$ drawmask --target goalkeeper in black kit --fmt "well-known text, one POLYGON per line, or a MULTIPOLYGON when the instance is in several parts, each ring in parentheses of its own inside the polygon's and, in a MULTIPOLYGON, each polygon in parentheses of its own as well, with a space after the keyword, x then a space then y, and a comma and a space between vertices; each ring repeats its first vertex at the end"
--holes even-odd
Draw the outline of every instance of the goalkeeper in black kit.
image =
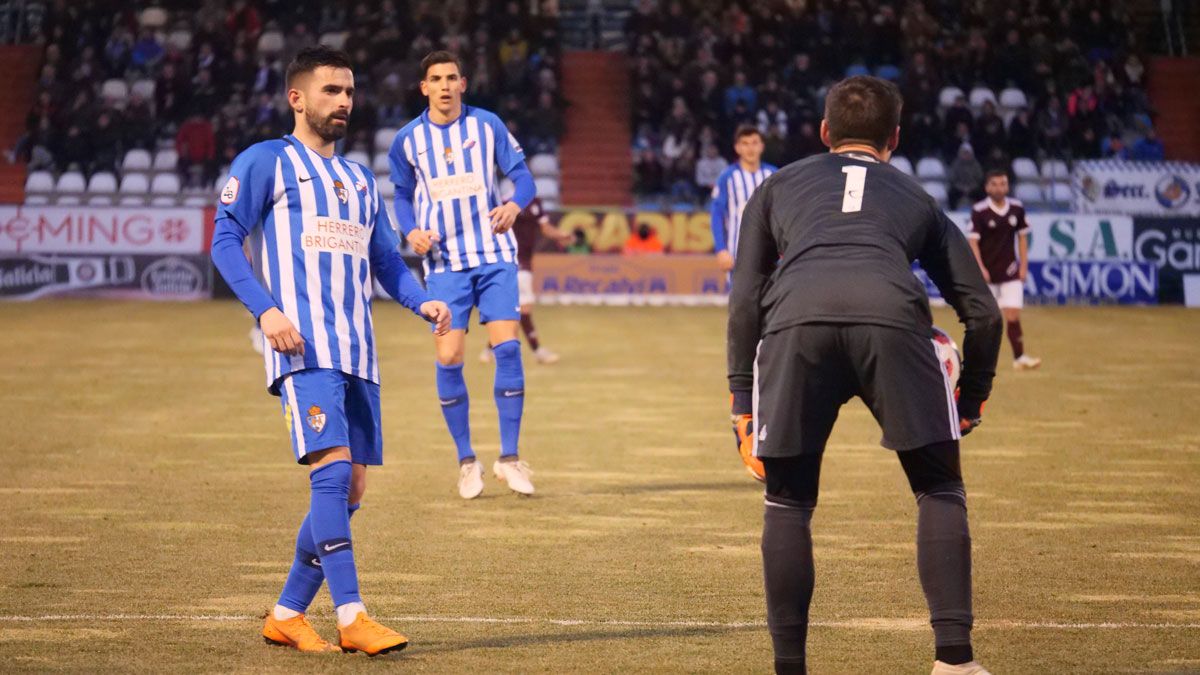
POLYGON ((768 617, 777 673, 805 673, 808 614, 814 581, 811 520, 817 501, 822 453, 841 406, 854 396, 861 397, 883 430, 882 446, 895 451, 918 502, 917 563, 935 637, 934 675, 987 675, 972 654, 971 550, 958 440, 981 422, 981 406, 990 394, 1002 335, 1003 320, 964 236, 916 181, 886 163, 899 140, 900 93, 894 84, 874 77, 853 77, 836 84, 827 95, 821 138, 831 151, 790 165, 770 177, 756 192, 744 211, 729 305, 728 364, 734 411, 765 469, 766 497, 762 546, 768 617), (918 260, 965 326, 963 369, 956 389, 940 362, 932 335, 932 316, 923 286, 911 272, 912 261, 918 260))

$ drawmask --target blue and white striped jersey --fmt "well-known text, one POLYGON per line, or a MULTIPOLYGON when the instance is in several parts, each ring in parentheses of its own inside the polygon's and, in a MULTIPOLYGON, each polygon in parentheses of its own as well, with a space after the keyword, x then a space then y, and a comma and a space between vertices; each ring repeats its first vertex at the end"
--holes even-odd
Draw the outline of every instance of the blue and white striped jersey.
POLYGON ((218 230, 232 225, 221 220, 235 220, 239 232, 248 233, 262 224, 262 275, 271 298, 304 337, 305 354, 287 357, 263 345, 268 388, 277 395, 279 381, 289 373, 310 368, 335 369, 378 384, 379 370, 371 313, 372 263, 396 253, 399 239, 380 200, 374 176, 366 167, 337 155, 324 158, 290 135, 250 146, 233 161, 229 180, 221 193, 216 216, 218 230))
POLYGON ((428 109, 398 132, 389 152, 391 178, 397 190, 412 195, 417 227, 437 233, 442 240, 425 256, 425 274, 471 269, 487 263, 516 262, 517 242, 511 230, 501 235, 493 235, 488 212, 499 204, 497 166, 506 175, 525 160, 523 150, 498 117, 489 111, 464 104, 459 118, 445 126, 430 121, 428 109))
POLYGON ((765 180, 777 170, 775 166, 762 162, 757 171, 751 172, 743 169, 740 162, 735 162, 727 167, 720 175, 714 185, 712 193, 713 201, 710 208, 715 251, 727 250, 736 258, 737 246, 742 213, 754 192, 765 180))

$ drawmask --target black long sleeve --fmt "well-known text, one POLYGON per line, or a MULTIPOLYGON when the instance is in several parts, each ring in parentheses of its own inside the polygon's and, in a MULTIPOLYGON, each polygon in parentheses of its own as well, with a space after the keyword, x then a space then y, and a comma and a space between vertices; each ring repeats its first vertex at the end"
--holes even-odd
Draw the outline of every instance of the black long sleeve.
POLYGON ((770 197, 770 182, 769 178, 753 195, 743 211, 737 254, 732 278, 727 335, 728 378, 730 391, 747 391, 753 387, 753 369, 758 344, 762 336, 765 310, 761 301, 779 259, 778 247, 769 227, 770 197))

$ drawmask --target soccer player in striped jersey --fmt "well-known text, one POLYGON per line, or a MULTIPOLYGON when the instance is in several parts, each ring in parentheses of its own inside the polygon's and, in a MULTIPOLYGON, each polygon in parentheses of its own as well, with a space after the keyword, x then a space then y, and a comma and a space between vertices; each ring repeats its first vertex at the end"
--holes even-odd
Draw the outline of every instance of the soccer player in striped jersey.
POLYGON ((345 135, 355 87, 347 55, 323 46, 302 50, 287 69, 288 101, 296 119, 294 133, 249 147, 234 160, 218 206, 212 250, 213 263, 262 328, 268 391, 282 399, 283 413, 298 463, 310 466, 311 501, 297 536, 294 560, 277 605, 267 615, 262 634, 266 641, 308 652, 364 651, 371 656, 406 647, 406 637, 370 619, 360 597, 350 531, 350 516, 359 507, 365 486, 366 466, 382 464, 378 359, 373 332, 371 302, 374 278, 404 306, 434 323, 436 333, 449 330, 449 307, 430 298, 409 272, 398 251, 400 241, 389 220, 373 175, 367 168, 334 154, 335 142, 345 135), (322 640, 304 614, 323 582, 327 582, 336 608, 339 645, 322 640), (246 237, 262 229, 262 282, 258 281, 241 248, 246 237))
POLYGON ((495 114, 462 102, 467 83, 456 55, 438 50, 422 59, 420 89, 430 102, 428 108, 398 132, 389 152, 391 178, 396 187, 395 204, 398 225, 415 253, 423 255, 426 284, 431 297, 447 302, 454 316, 447 335, 435 335, 437 389, 442 410, 460 461, 458 487, 462 499, 476 498, 483 490, 483 472, 472 448, 468 416, 468 392, 463 375, 465 335, 473 309, 478 306, 495 359, 494 397, 499 415, 501 454, 492 472, 513 491, 528 495, 534 492, 527 463, 519 460, 518 441, 524 401, 524 379, 518 330, 520 317, 516 239, 511 230, 517 216, 536 196, 533 179, 525 163, 522 148, 495 114), (512 180, 516 188, 511 199, 500 203, 496 186, 500 178, 497 168, 512 180))
POLYGON ((778 167, 761 162, 764 146, 764 138, 756 126, 742 125, 735 131, 734 148, 739 160, 728 166, 720 175, 713 188, 710 211, 715 250, 719 267, 726 272, 732 271, 736 255, 742 212, 755 191, 778 167))

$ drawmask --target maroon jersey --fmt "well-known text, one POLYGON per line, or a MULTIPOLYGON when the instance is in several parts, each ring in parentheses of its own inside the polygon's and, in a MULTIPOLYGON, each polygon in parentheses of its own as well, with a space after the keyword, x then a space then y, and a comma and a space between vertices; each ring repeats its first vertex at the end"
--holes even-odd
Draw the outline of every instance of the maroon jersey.
POLYGON ((1022 236, 1030 230, 1026 220, 1025 210, 1021 202, 1010 198, 1006 200, 1004 207, 998 209, 989 197, 973 205, 971 216, 971 231, 968 237, 977 240, 984 268, 987 270, 991 283, 996 284, 1019 279, 1019 265, 1016 253, 1016 236, 1022 236))
POLYGON ((517 242, 517 257, 519 269, 524 270, 531 270, 534 250, 540 236, 542 219, 549 218, 540 199, 535 197, 528 207, 522 211, 516 218, 513 229, 517 242))

